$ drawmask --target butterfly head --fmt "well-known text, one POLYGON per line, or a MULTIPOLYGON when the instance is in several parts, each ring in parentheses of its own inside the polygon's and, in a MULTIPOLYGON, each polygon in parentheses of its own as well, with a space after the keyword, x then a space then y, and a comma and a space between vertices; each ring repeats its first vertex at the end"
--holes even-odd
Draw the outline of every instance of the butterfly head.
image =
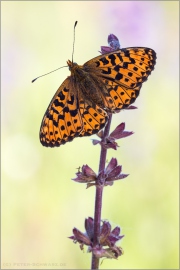
POLYGON ((69 59, 67 62, 68 67, 69 65, 69 70, 71 71, 73 67, 77 65, 77 63, 73 62, 72 63, 69 59))

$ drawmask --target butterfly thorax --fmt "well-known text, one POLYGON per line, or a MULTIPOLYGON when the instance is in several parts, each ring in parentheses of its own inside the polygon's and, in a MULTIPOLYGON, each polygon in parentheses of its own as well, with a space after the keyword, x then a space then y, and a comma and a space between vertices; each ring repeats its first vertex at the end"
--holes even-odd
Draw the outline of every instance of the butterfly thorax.
POLYGON ((77 95, 79 100, 86 100, 89 105, 93 107, 96 105, 101 106, 99 107, 105 108, 105 102, 102 93, 103 93, 102 88, 103 85, 101 80, 98 77, 94 68, 92 71, 88 70, 85 66, 82 66, 68 60, 67 63, 71 72, 71 76, 69 77, 71 81, 74 86, 73 88, 77 95))

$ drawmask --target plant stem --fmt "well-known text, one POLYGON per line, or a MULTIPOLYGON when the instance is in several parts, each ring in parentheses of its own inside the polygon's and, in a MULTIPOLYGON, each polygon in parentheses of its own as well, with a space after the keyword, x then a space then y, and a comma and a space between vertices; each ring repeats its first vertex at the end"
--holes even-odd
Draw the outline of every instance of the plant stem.
MULTIPOLYGON (((103 189, 104 185, 103 184, 103 179, 100 177, 99 181, 96 186, 95 204, 94 219, 94 232, 93 247, 97 246, 99 243, 98 238, 99 240, 100 230, 101 219, 102 201, 103 189)), ((105 167, 107 151, 107 149, 101 145, 101 149, 99 167, 99 173, 104 171, 105 167)), ((109 135, 110 128, 112 116, 112 114, 109 114, 109 118, 104 130, 103 139, 102 137, 102 142, 105 142, 106 137, 109 135)), ((92 258, 91 269, 99 269, 99 259, 97 258, 92 254, 92 258)))

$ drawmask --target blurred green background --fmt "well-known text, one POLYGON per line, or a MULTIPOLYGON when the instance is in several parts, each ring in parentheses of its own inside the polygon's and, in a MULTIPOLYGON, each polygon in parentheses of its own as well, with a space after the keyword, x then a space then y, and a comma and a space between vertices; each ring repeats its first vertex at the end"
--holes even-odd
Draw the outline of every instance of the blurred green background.
POLYGON ((71 60, 74 22, 77 20, 74 61, 82 64, 99 54, 100 46, 107 45, 107 35, 112 33, 118 36, 122 47, 143 46, 153 48, 157 53, 157 64, 152 74, 142 88, 140 96, 134 104, 139 109, 131 111, 124 111, 113 116, 112 130, 121 122, 126 122, 126 130, 136 132, 133 136, 119 141, 118 151, 108 150, 108 160, 115 156, 123 167, 123 173, 130 173, 129 177, 104 189, 102 218, 110 221, 114 227, 119 224, 125 237, 119 244, 124 250, 124 255, 117 260, 104 260, 100 268, 108 269, 178 269, 178 241, 179 237, 178 220, 178 171, 179 127, 178 123, 179 89, 178 79, 179 73, 179 1, 46 1, 1 1, 1 59, 2 71, 1 75, 2 141, 2 269, 90 269, 91 255, 80 250, 78 244, 74 244, 67 237, 72 235, 72 228, 77 227, 84 232, 84 219, 93 215, 95 188, 85 189, 85 185, 78 184, 72 181, 79 166, 87 164, 97 172, 99 159, 100 146, 92 146, 91 139, 97 136, 80 138, 59 148, 49 149, 40 144, 38 135, 41 121, 48 104, 58 87, 69 74, 68 68, 64 68, 31 84, 31 80, 39 75, 65 65, 67 60, 71 60))

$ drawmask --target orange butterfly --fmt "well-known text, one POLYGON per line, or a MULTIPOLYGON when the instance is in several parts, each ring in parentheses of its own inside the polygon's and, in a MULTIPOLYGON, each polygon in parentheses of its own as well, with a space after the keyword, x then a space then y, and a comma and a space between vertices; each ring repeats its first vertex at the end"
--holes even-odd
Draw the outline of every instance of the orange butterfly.
POLYGON ((67 63, 71 72, 70 76, 66 78, 57 91, 51 101, 46 111, 41 124, 40 131, 40 140, 43 145, 47 147, 53 147, 61 145, 71 141, 76 137, 89 136, 96 133, 104 127, 108 118, 108 113, 115 113, 122 109, 127 107, 135 101, 139 94, 143 82, 145 82, 153 69, 155 65, 156 57, 155 51, 149 48, 141 47, 130 47, 121 49, 98 56, 87 62, 82 66, 68 60, 67 63))

